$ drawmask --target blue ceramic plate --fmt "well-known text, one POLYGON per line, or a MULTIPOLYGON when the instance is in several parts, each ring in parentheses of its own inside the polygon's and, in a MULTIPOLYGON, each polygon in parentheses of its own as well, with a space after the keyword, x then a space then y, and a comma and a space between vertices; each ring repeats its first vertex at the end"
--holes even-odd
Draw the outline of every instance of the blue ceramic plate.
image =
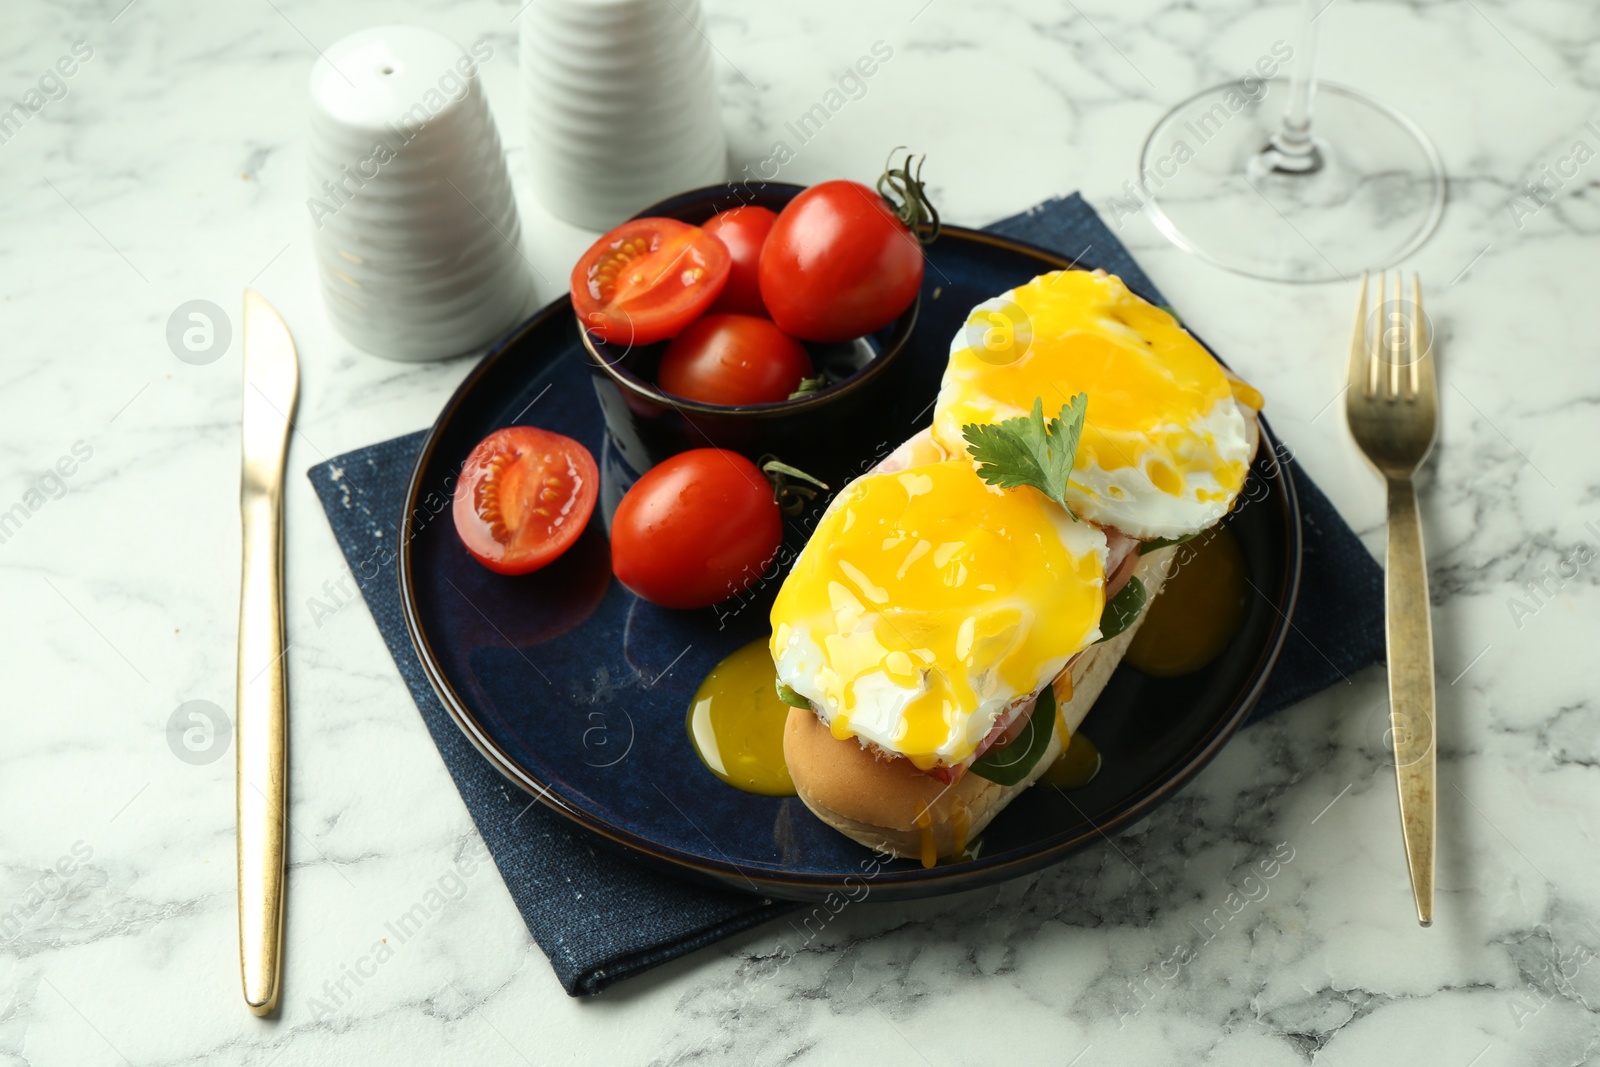
MULTIPOLYGON (((562 298, 514 331, 469 375, 445 407, 422 450, 408 490, 399 572, 409 631, 432 682, 462 730, 497 770, 554 809, 645 859, 688 876, 780 897, 814 900, 857 885, 873 854, 817 820, 799 801, 746 794, 721 782, 705 768, 689 744, 685 712, 701 680, 723 656, 766 633, 776 579, 736 603, 692 612, 670 611, 639 600, 610 577, 604 517, 634 476, 609 444, 568 299, 562 298), (602 466, 602 505, 575 547, 548 569, 519 579, 492 574, 468 557, 455 533, 446 502, 461 464, 475 444, 494 429, 526 423, 574 437, 592 450, 602 466)), ((1070 793, 1035 787, 1018 798, 985 831, 977 858, 927 869, 907 860, 884 864, 871 881, 875 899, 909 898, 969 889, 1033 871, 1131 825, 1171 796, 1209 761, 1244 720, 1277 656, 1292 612, 1300 574, 1300 514, 1290 473, 1277 463, 1276 441, 1263 423, 1263 439, 1246 492, 1253 502, 1230 515, 1257 591, 1242 627, 1224 654, 1200 673, 1164 681, 1121 667, 1080 728, 1103 752, 1104 769, 1088 786, 1070 793)), ((819 432, 856 435, 864 464, 926 424, 950 343, 970 308, 1041 273, 1072 265, 1057 255, 993 235, 948 226, 931 247, 919 321, 906 357, 914 366, 872 425, 819 427, 819 432)))

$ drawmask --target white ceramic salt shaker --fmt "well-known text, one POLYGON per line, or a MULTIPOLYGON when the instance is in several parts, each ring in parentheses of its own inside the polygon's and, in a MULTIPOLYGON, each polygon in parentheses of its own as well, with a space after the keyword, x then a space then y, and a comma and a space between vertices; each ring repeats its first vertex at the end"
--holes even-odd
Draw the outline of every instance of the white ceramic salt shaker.
POLYGON ((360 348, 391 359, 414 361, 442 358, 475 350, 498 337, 527 310, 533 290, 520 245, 520 225, 500 139, 480 83, 479 64, 494 54, 484 41, 471 54, 439 33, 413 26, 380 26, 353 33, 330 46, 310 75, 308 212, 326 307, 339 332, 360 348))

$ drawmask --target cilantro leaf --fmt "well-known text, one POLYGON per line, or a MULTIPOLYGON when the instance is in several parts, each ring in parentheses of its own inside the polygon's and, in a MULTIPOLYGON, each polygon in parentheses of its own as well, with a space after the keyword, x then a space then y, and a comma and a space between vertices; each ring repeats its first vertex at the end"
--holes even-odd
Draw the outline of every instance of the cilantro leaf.
POLYGON ((972 424, 964 426, 962 431, 972 458, 978 462, 977 472, 987 483, 1007 488, 1031 485, 1063 506, 1077 519, 1066 499, 1067 487, 1084 422, 1088 397, 1080 392, 1053 419, 1044 420, 1042 399, 1036 399, 1031 413, 994 424, 972 424))

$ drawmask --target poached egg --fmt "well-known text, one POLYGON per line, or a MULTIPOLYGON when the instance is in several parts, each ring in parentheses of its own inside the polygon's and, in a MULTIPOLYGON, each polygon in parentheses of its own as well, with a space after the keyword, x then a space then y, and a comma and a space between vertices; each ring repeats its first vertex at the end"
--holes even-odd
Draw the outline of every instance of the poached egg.
POLYGON ((974 423, 995 423, 1029 413, 1040 397, 1048 420, 1080 391, 1088 396, 1087 414, 1066 496, 1077 516, 1140 539, 1181 537, 1212 526, 1227 513, 1244 482, 1256 443, 1244 408, 1260 409, 1260 393, 1232 376, 1168 312, 1139 298, 1118 278, 1100 271, 1069 270, 1050 273, 977 306, 952 342, 949 361, 934 408, 933 438, 954 456, 966 453, 962 427, 974 423))
POLYGON ((836 738, 855 737, 910 759, 920 770, 968 762, 1003 714, 1050 682, 1076 653, 1099 639, 1107 555, 1106 536, 1093 524, 1077 521, 1037 493, 1005 490, 984 483, 963 453, 937 460, 939 449, 923 448, 909 467, 870 472, 845 487, 829 506, 779 591, 771 615, 771 652, 781 681, 811 701, 836 738))

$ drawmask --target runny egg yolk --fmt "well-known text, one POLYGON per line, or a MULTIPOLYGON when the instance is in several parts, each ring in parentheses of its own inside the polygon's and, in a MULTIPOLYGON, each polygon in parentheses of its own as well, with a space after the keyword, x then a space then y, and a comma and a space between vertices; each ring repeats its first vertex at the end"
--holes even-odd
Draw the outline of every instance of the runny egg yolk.
POLYGON ((718 663, 702 682, 690 706, 687 724, 691 743, 709 770, 723 781, 744 791, 771 796, 794 796, 796 791, 783 754, 783 733, 790 708, 776 696, 774 666, 765 640, 758 639, 740 648, 718 663))
POLYGON ((965 458, 864 475, 843 490, 824 515, 778 594, 772 613, 772 655, 783 681, 818 705, 836 738, 860 737, 911 759, 919 768, 957 764, 970 757, 1001 712, 1018 697, 1030 695, 1058 673, 1068 658, 1097 638, 1103 599, 1105 540, 1099 529, 1072 519, 1037 493, 1001 490, 983 483, 965 458))
POLYGON ((1240 380, 1230 378, 1217 361, 1165 311, 1135 296, 1116 276, 1072 270, 1044 275, 974 310, 966 329, 956 337, 935 409, 934 438, 957 455, 964 449, 963 425, 993 423, 1028 413, 1039 399, 1050 418, 1080 392, 1088 395, 1087 411, 1067 499, 1079 515, 1139 537, 1174 536, 1208 526, 1225 513, 1243 484, 1250 456, 1244 420, 1234 400, 1258 409, 1261 395, 1240 380))

